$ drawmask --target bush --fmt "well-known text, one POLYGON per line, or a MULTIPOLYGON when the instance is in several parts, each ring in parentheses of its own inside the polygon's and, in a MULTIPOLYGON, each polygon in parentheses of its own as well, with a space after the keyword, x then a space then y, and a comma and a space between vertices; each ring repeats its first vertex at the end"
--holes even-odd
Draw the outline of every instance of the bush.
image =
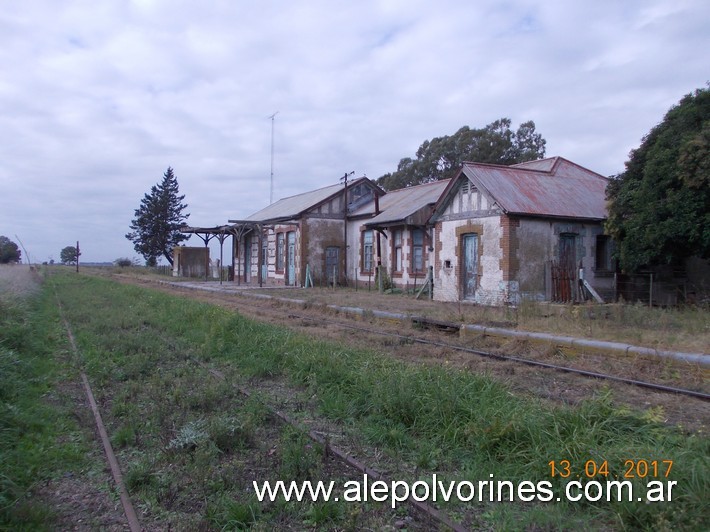
POLYGON ((119 258, 114 261, 115 265, 119 267, 129 267, 133 265, 133 261, 131 259, 127 258, 119 258))

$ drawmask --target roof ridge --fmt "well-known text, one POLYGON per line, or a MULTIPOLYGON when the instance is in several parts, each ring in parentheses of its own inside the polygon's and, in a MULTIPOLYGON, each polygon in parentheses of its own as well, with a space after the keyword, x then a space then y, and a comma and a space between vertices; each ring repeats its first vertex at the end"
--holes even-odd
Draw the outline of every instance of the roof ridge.
MULTIPOLYGON (((545 173, 551 174, 551 171, 542 170, 534 168, 530 168, 525 166, 518 166, 526 163, 518 163, 514 165, 508 165, 492 163, 484 163, 465 161, 462 165, 475 166, 482 166, 501 169, 506 170, 514 169, 528 172, 532 172, 545 173)), ((544 159, 533 161, 536 162, 546 160, 544 159)))
POLYGON ((401 191, 410 190, 421 187, 431 186, 442 183, 448 182, 453 178, 446 178, 444 179, 435 180, 428 182, 419 184, 400 188, 387 191, 387 194, 396 192, 401 191))

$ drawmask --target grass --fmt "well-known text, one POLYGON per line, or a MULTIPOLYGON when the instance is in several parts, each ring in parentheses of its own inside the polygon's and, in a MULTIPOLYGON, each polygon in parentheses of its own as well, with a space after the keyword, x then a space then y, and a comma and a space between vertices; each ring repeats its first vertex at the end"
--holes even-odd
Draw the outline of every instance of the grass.
MULTIPOLYGON (((195 359, 219 364, 244 382, 279 378, 316 400, 322 415, 364 436, 369 445, 383 449, 404 468, 391 474, 396 479, 430 478, 430 469, 451 480, 488 480, 490 475, 515 482, 548 480, 560 491, 566 480, 550 477, 549 461, 570 460, 572 478, 583 477, 586 461, 607 462, 613 474, 623 474, 625 460, 674 460, 672 479, 678 482, 672 503, 477 503, 477 526, 498 528, 699 529, 707 517, 710 442, 704 434, 687 435, 638 414, 615 407, 612 395, 603 394, 576 407, 550 407, 531 399, 518 397, 487 377, 451 369, 407 365, 380 354, 301 336, 285 329, 259 323, 217 307, 89 277, 59 274, 49 280, 60 296, 85 359, 85 367, 108 414, 105 420, 115 442, 124 444, 119 452, 131 494, 159 525, 212 526, 218 528, 305 526, 348 526, 362 518, 343 505, 256 505, 246 489, 252 479, 328 477, 321 451, 309 445, 298 432, 278 431, 255 404, 238 397, 228 384, 215 381, 195 359)), ((450 504, 447 509, 456 515, 466 513, 470 505, 450 504)))
POLYGON ((86 466, 85 456, 87 448, 82 435, 70 412, 62 404, 55 387, 60 380, 68 378, 67 369, 54 355, 66 348, 61 338, 61 331, 49 312, 47 299, 34 295, 7 298, 3 291, 0 295, 0 529, 44 529, 53 519, 52 510, 33 493, 36 487, 67 472, 86 466))
MULTIPOLYGON (((710 344, 710 310, 707 305, 689 305, 672 308, 651 308, 643 304, 578 305, 543 303, 526 300, 517 307, 486 307, 458 302, 454 303, 431 302, 425 299, 415 300, 411 294, 392 292, 381 294, 376 290, 344 288, 318 288, 278 290, 269 287, 252 291, 277 297, 295 298, 307 301, 306 305, 312 307, 333 304, 343 306, 356 306, 401 312, 443 320, 512 328, 522 330, 548 332, 561 335, 586 337, 621 342, 662 349, 695 352, 704 352, 710 344)), ((143 278, 166 278, 153 274, 149 268, 134 267, 120 269, 120 274, 143 278)), ((118 272, 118 268, 91 268, 92 273, 103 275, 118 272)), ((170 278, 171 282, 199 282, 203 279, 170 278)))
POLYGON ((396 311, 458 323, 478 324, 522 330, 547 332, 555 334, 621 342, 663 349, 696 352, 704 352, 710 344, 710 309, 706 306, 696 306, 690 305, 673 308, 651 308, 643 304, 588 304, 580 305, 541 303, 525 300, 517 307, 490 307, 459 303, 447 303, 418 300, 407 294, 380 294, 375 291, 345 289, 331 290, 309 288, 290 290, 286 293, 267 289, 257 290, 274 296, 308 299, 312 306, 331 304, 396 311))

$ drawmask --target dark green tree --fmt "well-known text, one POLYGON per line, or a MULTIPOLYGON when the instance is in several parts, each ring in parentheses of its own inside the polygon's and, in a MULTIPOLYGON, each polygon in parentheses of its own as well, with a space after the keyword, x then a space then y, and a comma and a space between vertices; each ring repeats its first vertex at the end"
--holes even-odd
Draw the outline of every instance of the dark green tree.
POLYGON ((607 189, 609 215, 605 229, 617 241, 617 253, 622 269, 630 272, 657 265, 677 264, 691 255, 710 259, 710 91, 706 88, 684 96, 644 138, 640 147, 632 151, 624 172, 612 180, 607 189))
POLYGON ((0 264, 19 263, 21 259, 21 252, 17 244, 5 236, 0 236, 0 264))
POLYGON ((377 184, 388 191, 451 177, 464 161, 468 161, 509 165, 544 158, 546 141, 535 130, 535 124, 531 121, 521 124, 516 132, 511 129, 511 119, 502 118, 480 129, 474 129, 464 126, 453 135, 434 138, 423 142, 417 151, 414 159, 408 157, 401 159, 395 172, 385 174, 377 180, 377 184))
POLYGON ((131 232, 126 234, 126 238, 132 241, 136 252, 143 256, 148 266, 156 266, 158 257, 162 256, 172 265, 173 261, 172 256, 173 248, 181 242, 190 237, 180 232, 180 227, 184 225, 190 214, 182 214, 188 206, 182 202, 185 196, 179 194, 179 186, 172 168, 168 167, 160 183, 152 187, 150 193, 144 195, 139 208, 135 210, 135 217, 130 226, 131 232))
POLYGON ((74 246, 67 246, 61 250, 60 255, 60 260, 62 264, 76 264, 78 259, 77 248, 74 246))

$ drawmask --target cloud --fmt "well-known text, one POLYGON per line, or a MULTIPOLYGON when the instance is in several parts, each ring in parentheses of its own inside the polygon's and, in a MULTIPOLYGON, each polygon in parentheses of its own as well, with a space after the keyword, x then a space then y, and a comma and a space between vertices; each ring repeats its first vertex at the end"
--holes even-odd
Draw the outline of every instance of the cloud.
POLYGON ((606 175, 621 171, 628 153, 682 96, 707 82, 710 6, 700 0, 603 2, 445 1, 271 2, 104 1, 100 2, 34 0, 7 4, 0 14, 0 108, 3 126, 0 130, 0 233, 22 238, 31 254, 42 261, 81 238, 86 260, 109 260, 135 254, 124 235, 141 198, 173 166, 196 225, 212 225, 247 216, 269 202, 272 114, 278 110, 274 123, 274 194, 276 198, 335 183, 342 174, 351 170, 375 178, 396 168, 399 158, 412 156, 423 140, 455 132, 462 126, 481 127, 498 118, 510 117, 515 125, 531 119, 548 142, 548 155, 561 155, 606 175))

